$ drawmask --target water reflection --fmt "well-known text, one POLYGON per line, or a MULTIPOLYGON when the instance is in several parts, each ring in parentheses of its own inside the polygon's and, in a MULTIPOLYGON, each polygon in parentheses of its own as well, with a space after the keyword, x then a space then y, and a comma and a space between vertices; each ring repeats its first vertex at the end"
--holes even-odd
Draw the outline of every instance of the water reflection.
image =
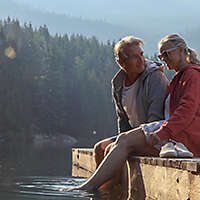
POLYGON ((74 178, 52 177, 46 177, 42 176, 44 177, 19 177, 14 180, 13 181, 9 186, 7 185, 1 184, 0 187, 0 199, 2 199, 6 197, 6 199, 13 200, 26 200, 38 199, 40 200, 47 199, 51 200, 52 199, 56 200, 69 199, 90 199, 93 195, 86 192, 74 191, 73 193, 61 192, 58 190, 63 186, 71 185, 75 186, 83 182, 85 180, 83 179, 74 178))
POLYGON ((4 144, 0 150, 2 155, 0 156, 1 164, 0 175, 7 179, 15 177, 24 176, 71 176, 71 146, 57 145, 49 145, 47 144, 40 146, 31 143, 29 144, 4 144))
POLYGON ((86 199, 93 200, 106 200, 110 199, 115 200, 123 200, 122 196, 118 195, 119 193, 94 192, 88 193, 90 192, 76 190, 72 192, 60 192, 59 189, 61 188, 78 186, 79 185, 85 181, 85 179, 68 177, 69 178, 59 177, 48 177, 32 176, 34 177, 28 176, 30 177, 19 177, 14 179, 12 183, 9 185, 1 183, 0 186, 0 199, 3 200, 47 200, 45 199, 52 200, 66 200, 73 199, 71 200, 77 199, 82 200, 86 199))
POLYGON ((106 200, 111 199, 116 200, 120 200, 125 199, 119 196, 120 189, 113 192, 108 191, 100 192, 95 192, 89 193, 85 191, 61 192, 60 193, 59 189, 67 187, 72 187, 80 185, 86 179, 78 178, 71 178, 71 147, 63 145, 48 145, 36 146, 31 144, 25 145, 5 145, 4 148, 0 147, 3 153, 1 154, 0 173, 0 200, 71 200, 77 199, 82 200, 86 199, 95 200, 106 200))
POLYGON ((47 199, 60 200, 65 199, 87 199, 91 197, 90 193, 84 192, 76 191, 72 193, 60 192, 59 189, 63 187, 72 186, 76 186, 80 184, 86 179, 74 178, 70 177, 71 175, 71 146, 67 145, 47 144, 40 145, 28 144, 17 144, 5 143, 0 147, 1 151, 0 176, 0 200, 29 200, 36 199, 40 200, 47 199))

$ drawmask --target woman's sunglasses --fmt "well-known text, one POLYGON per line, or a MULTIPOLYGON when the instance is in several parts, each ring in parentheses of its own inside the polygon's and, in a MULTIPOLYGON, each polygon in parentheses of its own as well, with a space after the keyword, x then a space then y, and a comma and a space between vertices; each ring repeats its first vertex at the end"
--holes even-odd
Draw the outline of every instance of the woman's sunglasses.
POLYGON ((168 58, 169 55, 167 54, 170 52, 178 48, 179 47, 173 47, 175 48, 171 48, 164 51, 159 55, 158 56, 159 59, 162 60, 168 58))

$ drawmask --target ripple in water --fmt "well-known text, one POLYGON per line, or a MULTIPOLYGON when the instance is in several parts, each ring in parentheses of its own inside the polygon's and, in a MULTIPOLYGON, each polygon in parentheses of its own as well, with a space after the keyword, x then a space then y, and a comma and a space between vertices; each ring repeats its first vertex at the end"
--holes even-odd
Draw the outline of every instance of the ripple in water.
POLYGON ((76 178, 72 178, 52 177, 20 177, 22 178, 17 178, 11 182, 10 181, 6 181, 0 185, 0 199, 3 200, 58 200, 72 200, 77 199, 81 200, 86 199, 93 199, 94 195, 94 194, 86 192, 87 191, 78 191, 78 190, 71 192, 60 192, 59 189, 68 187, 72 187, 77 186, 84 182, 85 180, 86 179, 76 178))

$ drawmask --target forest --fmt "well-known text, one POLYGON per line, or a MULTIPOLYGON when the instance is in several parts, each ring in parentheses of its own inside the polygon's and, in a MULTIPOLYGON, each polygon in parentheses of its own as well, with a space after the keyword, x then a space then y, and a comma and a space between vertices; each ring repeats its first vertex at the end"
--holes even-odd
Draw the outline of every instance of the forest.
MULTIPOLYGON (((0 118, 0 136, 3 140, 19 142, 31 142, 36 134, 52 136, 68 135, 77 139, 80 144, 92 146, 97 140, 116 134, 116 116, 111 94, 111 80, 113 76, 119 68, 115 63, 112 50, 113 50, 114 41, 100 42, 94 37, 88 38, 82 35, 77 34, 67 35, 68 34, 51 36, 46 25, 41 26, 38 28, 33 28, 30 22, 20 26, 19 20, 8 17, 6 20, 0 20, 0 27, 0 109, 1 113, 0 118)), ((169 80, 172 74, 168 74, 169 80)), ((154 59, 157 59, 155 54, 154 59)))
POLYGON ((0 22, 0 46, 1 50, 0 67, 0 79, 1 89, 0 108, 1 112, 0 119, 0 133, 2 137, 11 140, 17 140, 24 141, 31 140, 35 134, 43 134, 52 135, 65 134, 88 141, 94 141, 98 138, 102 138, 109 134, 111 135, 116 131, 115 116, 111 95, 111 90, 110 81, 113 75, 117 71, 112 54, 113 45, 109 41, 105 44, 99 42, 95 37, 87 38, 81 35, 62 35, 50 36, 48 29, 45 25, 33 30, 31 23, 20 26, 19 20, 14 20, 9 18, 0 22), (6 49, 10 55, 6 55, 6 49), (15 55, 11 55, 13 50, 15 55))

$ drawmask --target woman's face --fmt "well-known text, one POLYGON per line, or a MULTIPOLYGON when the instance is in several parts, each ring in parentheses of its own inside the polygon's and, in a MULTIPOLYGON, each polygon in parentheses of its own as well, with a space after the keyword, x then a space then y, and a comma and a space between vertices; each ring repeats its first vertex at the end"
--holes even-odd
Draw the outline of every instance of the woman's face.
POLYGON ((173 70, 178 71, 180 69, 181 57, 180 47, 175 47, 172 42, 167 42, 163 44, 160 48, 160 53, 159 58, 166 63, 167 66, 169 70, 173 70))

